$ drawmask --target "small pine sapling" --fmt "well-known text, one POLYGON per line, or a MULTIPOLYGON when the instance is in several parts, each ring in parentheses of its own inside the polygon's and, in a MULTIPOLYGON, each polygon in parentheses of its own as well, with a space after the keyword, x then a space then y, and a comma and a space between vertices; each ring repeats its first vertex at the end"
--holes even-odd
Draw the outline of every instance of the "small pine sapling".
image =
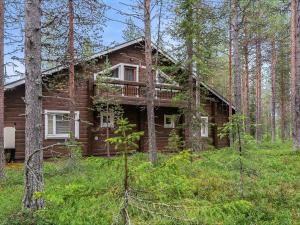
POLYGON ((106 142, 108 142, 114 145, 117 150, 122 152, 124 160, 124 206, 122 210, 122 214, 124 219, 124 224, 128 224, 129 219, 128 210, 128 202, 129 188, 128 181, 129 177, 128 164, 128 154, 130 150, 134 150, 138 148, 138 146, 136 142, 140 140, 141 136, 144 135, 144 131, 134 132, 133 129, 136 125, 134 124, 130 124, 127 118, 120 118, 117 122, 118 127, 114 132, 116 136, 107 139, 106 142))
POLYGON ((243 127, 244 122, 245 118, 242 114, 236 114, 231 117, 231 118, 230 122, 226 123, 222 129, 221 127, 221 133, 219 134, 220 138, 223 138, 228 136, 229 135, 233 135, 233 140, 235 140, 234 145, 238 150, 239 156, 239 162, 240 182, 240 194, 241 198, 244 198, 244 168, 242 159, 243 157, 243 151, 244 147, 243 143, 247 141, 247 134, 245 134, 245 130, 243 127))
POLYGON ((169 135, 168 140, 167 150, 170 151, 178 151, 183 148, 184 144, 184 142, 180 136, 176 131, 175 129, 172 129, 169 135))

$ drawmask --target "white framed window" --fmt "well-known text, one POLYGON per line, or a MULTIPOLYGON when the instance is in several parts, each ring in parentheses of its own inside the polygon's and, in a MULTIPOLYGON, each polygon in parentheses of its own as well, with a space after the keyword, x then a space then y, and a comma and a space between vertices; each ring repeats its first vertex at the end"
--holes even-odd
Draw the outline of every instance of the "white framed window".
MULTIPOLYGON (((139 82, 139 65, 123 63, 119 63, 119 64, 113 66, 109 69, 111 72, 111 76, 107 78, 127 81, 132 81, 139 82)), ((96 81, 98 75, 107 72, 107 70, 103 71, 99 72, 101 73, 95 73, 94 76, 94 80, 96 81)))
POLYGON ((165 113, 164 118, 164 128, 175 128, 175 115, 166 115, 165 113))
MULTIPOLYGON (((45 110, 45 139, 65 139, 69 137, 70 133, 69 123, 70 121, 70 111, 52 110, 45 110)), ((75 138, 79 139, 79 111, 75 111, 75 138)))
POLYGON ((102 128, 111 127, 109 128, 114 128, 114 114, 112 113, 102 112, 100 116, 100 125, 102 128))
POLYGON ((201 137, 208 137, 208 117, 201 117, 201 137))

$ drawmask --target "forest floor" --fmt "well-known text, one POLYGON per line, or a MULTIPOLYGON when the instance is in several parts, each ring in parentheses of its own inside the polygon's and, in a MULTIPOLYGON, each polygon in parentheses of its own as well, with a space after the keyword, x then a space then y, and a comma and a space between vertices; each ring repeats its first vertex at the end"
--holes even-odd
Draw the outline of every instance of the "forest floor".
MULTIPOLYGON (((191 164, 189 153, 185 152, 175 155, 159 155, 159 164, 153 168, 149 162, 146 154, 137 154, 130 157, 129 162, 130 176, 129 207, 128 212, 132 224, 138 225, 149 224, 153 225, 182 224, 207 224, 246 225, 250 224, 277 225, 300 224, 300 154, 292 153, 290 146, 281 144, 276 145, 264 144, 258 147, 253 147, 245 152, 243 159, 244 171, 244 198, 240 198, 240 184, 239 157, 236 151, 231 149, 204 152, 193 155, 194 160, 191 164)), ((21 210, 21 205, 23 189, 23 176, 22 165, 17 164, 8 166, 8 179, 0 185, 0 224, 12 225, 41 224, 83 225, 94 224, 122 224, 122 218, 120 212, 123 206, 123 157, 105 158, 92 157, 81 160, 75 165, 67 165, 65 161, 59 160, 55 163, 45 163, 45 191, 43 195, 45 202, 45 208, 33 214, 21 210)))

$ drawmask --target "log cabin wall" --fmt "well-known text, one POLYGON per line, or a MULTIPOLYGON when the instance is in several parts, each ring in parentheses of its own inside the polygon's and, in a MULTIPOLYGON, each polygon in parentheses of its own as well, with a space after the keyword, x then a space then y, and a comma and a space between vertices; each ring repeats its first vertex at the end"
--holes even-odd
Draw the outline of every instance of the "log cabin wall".
MULTIPOLYGON (((25 89, 24 84, 13 89, 9 90, 5 92, 5 127, 15 127, 16 131, 16 160, 23 160, 25 157, 25 106, 23 98, 24 98, 25 89)), ((80 136, 78 141, 82 143, 83 149, 83 155, 88 155, 88 130, 89 126, 86 122, 89 121, 89 104, 88 81, 84 81, 77 84, 76 91, 76 111, 80 111, 80 120, 84 122, 80 122, 79 132, 80 130, 80 136)), ((67 95, 63 92, 57 91, 49 91, 43 88, 43 96, 49 96, 43 99, 43 110, 68 110, 68 101, 62 99, 58 99, 54 96, 67 97, 67 95)), ((43 145, 46 146, 53 144, 64 142, 64 139, 45 139, 45 118, 43 114, 43 145)), ((49 151, 45 151, 44 156, 47 158, 53 156, 49 151)), ((56 148, 54 150, 61 153, 65 153, 64 149, 56 148)))
MULTIPOLYGON (((103 68, 103 64, 107 57, 103 56, 88 68, 76 66, 76 74, 80 75, 76 82, 76 110, 80 112, 80 136, 79 140, 82 144, 83 148, 83 155, 105 155, 106 153, 104 142, 106 136, 103 128, 99 130, 99 114, 95 112, 91 111, 92 105, 91 95, 93 95, 94 81, 90 79, 95 72, 100 72, 103 68), (87 125, 89 123, 96 124, 93 126, 87 125)), ((5 127, 16 127, 16 160, 23 160, 25 152, 25 105, 23 99, 25 91, 24 84, 5 91, 5 127)), ((209 138, 216 147, 223 147, 228 146, 228 138, 219 139, 217 133, 217 129, 223 126, 224 122, 228 122, 228 106, 211 93, 207 93, 209 98, 205 100, 205 104, 204 108, 209 118, 209 122, 218 125, 209 129, 209 138)), ((121 63, 132 64, 141 66, 139 72, 139 82, 146 82, 145 71, 143 67, 144 63, 143 50, 141 45, 137 44, 114 52, 108 55, 111 66, 121 63)), ((145 104, 130 105, 123 103, 124 117, 128 117, 130 122, 137 125, 137 130, 141 130, 145 132, 139 144, 139 150, 144 152, 148 151, 147 117, 145 104)), ((164 114, 177 114, 179 109, 173 106, 166 106, 158 105, 155 109, 155 114, 157 142, 158 150, 162 151, 166 150, 169 134, 172 128, 164 128, 164 114)), ((43 99, 43 110, 69 110, 68 101, 53 97, 58 95, 62 97, 67 97, 67 88, 51 89, 43 87, 43 96, 49 96, 43 99)), ((65 140, 59 139, 44 139, 44 146, 60 142, 65 140)), ((53 156, 45 151, 45 157, 53 156)), ((183 130, 177 129, 179 134, 183 134, 183 130)), ((112 154, 117 153, 112 147, 112 154)), ((64 152, 61 148, 56 150, 64 152)), ((52 83, 51 78, 47 82, 52 83)), ((111 128, 110 132, 112 135, 113 131, 111 128)))
MULTIPOLYGON (((89 118, 90 108, 89 102, 90 104, 89 87, 89 80, 83 80, 76 83, 76 89, 75 93, 76 97, 76 111, 79 111, 79 117, 80 121, 79 126, 79 137, 78 141, 82 144, 83 155, 88 155, 89 147, 89 128, 90 116, 89 118)), ((43 96, 47 96, 43 100, 43 110, 57 110, 68 111, 69 109, 68 100, 62 99, 57 98, 57 96, 64 98, 68 98, 67 88, 64 90, 54 90, 43 88, 43 96)), ((46 146, 66 141, 63 139, 57 139, 53 138, 49 139, 45 139, 44 135, 44 146, 46 146)), ((52 156, 50 151, 45 151, 45 157, 50 157, 52 156)), ((57 148, 54 150, 62 153, 65 153, 65 150, 60 148, 57 148)), ((45 131, 45 116, 43 116, 43 131, 45 131)))
POLYGON ((24 85, 22 85, 10 90, 5 91, 4 104, 4 127, 15 127, 16 131, 15 135, 16 159, 20 160, 25 158, 25 104, 23 100, 24 95, 25 91, 24 85))

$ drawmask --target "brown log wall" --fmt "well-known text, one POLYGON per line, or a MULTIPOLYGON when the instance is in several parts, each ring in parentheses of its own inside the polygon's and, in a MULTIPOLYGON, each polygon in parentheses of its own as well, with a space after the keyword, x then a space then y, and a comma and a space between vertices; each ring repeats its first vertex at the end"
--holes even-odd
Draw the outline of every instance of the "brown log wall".
MULTIPOLYGON (((90 111, 92 105, 90 95, 93 95, 93 80, 86 78, 87 74, 92 74, 95 72, 100 72, 103 68, 103 63, 107 58, 102 56, 92 67, 94 71, 89 71, 85 68, 76 66, 76 71, 86 76, 79 82, 77 82, 76 99, 76 110, 80 111, 80 137, 79 141, 83 144, 83 155, 102 155, 106 154, 104 142, 106 136, 106 132, 104 128, 96 130, 99 125, 99 118, 97 114, 90 111), (95 125, 91 127, 85 122, 93 122, 95 125), (95 140, 95 136, 98 136, 98 141, 95 140)), ((16 128, 16 159, 20 160, 24 159, 25 122, 25 105, 23 100, 24 94, 24 85, 5 91, 5 126, 12 126, 16 128)), ((214 123, 218 126, 209 128, 209 136, 216 147, 223 147, 228 146, 228 138, 219 139, 217 133, 217 129, 223 126, 224 123, 228 121, 228 107, 214 96, 209 97, 215 100, 206 100, 205 109, 208 115, 210 123, 214 123)), ((143 53, 142 46, 137 45, 132 47, 128 47, 108 55, 111 65, 115 65, 119 63, 135 64, 140 65, 139 78, 139 82, 145 82, 146 78, 144 66, 143 53)), ((129 122, 137 124, 137 129, 146 132, 140 143, 140 151, 148 151, 147 123, 145 102, 140 104, 124 105, 124 116, 129 118, 129 122)), ((164 123, 164 114, 176 114, 179 109, 168 105, 164 105, 161 101, 157 106, 155 110, 155 118, 157 137, 157 142, 158 150, 162 151, 166 149, 168 141, 169 134, 172 129, 162 127, 164 123)), ((43 110, 68 110, 68 100, 49 98, 44 98, 43 103, 43 110)), ((67 97, 67 88, 63 88, 51 90, 43 88, 43 96, 56 96, 67 97)), ((44 146, 64 141, 52 139, 50 140, 44 140, 44 146)), ((49 157, 52 155, 46 152, 44 156, 49 157)), ((183 133, 183 131, 178 130, 179 133, 183 133)), ((113 134, 112 128, 110 133, 113 134)), ((134 98, 133 101, 138 102, 134 98)))

